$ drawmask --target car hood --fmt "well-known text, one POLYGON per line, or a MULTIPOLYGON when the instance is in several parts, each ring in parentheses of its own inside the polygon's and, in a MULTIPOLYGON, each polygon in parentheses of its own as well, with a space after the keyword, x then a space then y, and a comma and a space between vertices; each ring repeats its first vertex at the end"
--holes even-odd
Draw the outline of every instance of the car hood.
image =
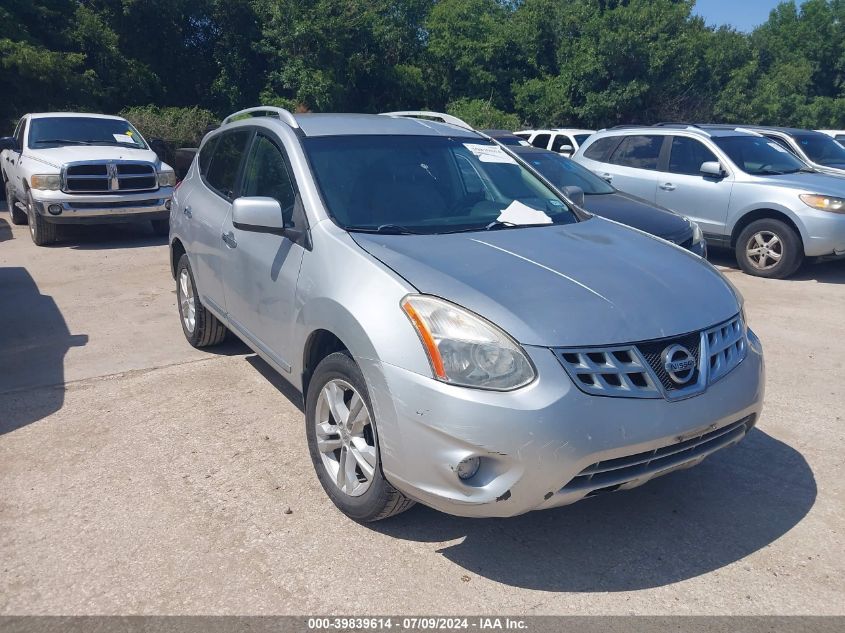
POLYGON ((683 242, 691 236, 692 228, 687 220, 679 214, 636 197, 620 192, 596 195, 585 195, 584 208, 593 213, 674 242, 683 242))
POLYGON ((845 180, 840 176, 827 173, 809 172, 799 172, 792 174, 786 174, 774 176, 756 176, 755 184, 786 187, 798 190, 804 190, 812 193, 827 194, 839 196, 845 196, 845 180))
POLYGON ((158 165, 160 161, 155 153, 151 150, 134 149, 126 147, 108 146, 64 146, 52 148, 27 150, 24 157, 38 161, 56 168, 60 168, 67 163, 82 161, 102 161, 133 160, 149 162, 158 165))
POLYGON ((543 346, 573 346, 617 344, 661 338, 703 329, 733 317, 739 310, 739 298, 731 285, 712 265, 680 248, 598 217, 573 224, 440 235, 401 235, 351 234, 361 247, 402 276, 420 292, 445 298, 465 307, 499 325, 521 344, 543 346))

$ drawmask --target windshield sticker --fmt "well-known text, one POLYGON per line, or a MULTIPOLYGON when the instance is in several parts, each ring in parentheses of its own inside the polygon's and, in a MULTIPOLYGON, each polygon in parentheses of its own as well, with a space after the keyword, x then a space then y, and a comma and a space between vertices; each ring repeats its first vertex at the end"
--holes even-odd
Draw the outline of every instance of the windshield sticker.
POLYGON ((482 162, 496 163, 515 164, 517 162, 500 147, 496 145, 491 145, 464 143, 464 146, 482 162))
POLYGON ((767 144, 771 147, 780 152, 784 153, 788 153, 787 150, 778 144, 774 142, 768 142, 767 144))
POLYGON ((497 219, 497 222, 515 225, 548 224, 553 223, 552 218, 542 211, 534 209, 516 200, 514 200, 508 207, 503 210, 497 219))
POLYGON ((112 134, 116 142, 121 143, 135 144, 135 142, 131 136, 127 134, 112 134))

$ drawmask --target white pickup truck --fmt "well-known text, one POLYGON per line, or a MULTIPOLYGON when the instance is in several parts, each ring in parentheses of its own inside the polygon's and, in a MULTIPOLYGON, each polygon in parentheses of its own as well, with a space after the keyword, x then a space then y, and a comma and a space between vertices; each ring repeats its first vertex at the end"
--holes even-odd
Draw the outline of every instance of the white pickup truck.
POLYGON ((32 241, 40 246, 56 241, 58 224, 89 224, 120 222, 151 221, 156 234, 167 235, 170 204, 176 180, 173 169, 158 158, 138 131, 125 119, 116 116, 74 113, 36 113, 22 116, 12 136, 0 138, 0 168, 8 208, 13 224, 29 224, 32 241))

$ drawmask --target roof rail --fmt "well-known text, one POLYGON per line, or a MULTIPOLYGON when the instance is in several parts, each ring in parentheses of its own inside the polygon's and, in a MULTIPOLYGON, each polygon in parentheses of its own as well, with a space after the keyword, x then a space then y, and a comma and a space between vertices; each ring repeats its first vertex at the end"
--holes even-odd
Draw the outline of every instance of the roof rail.
POLYGON ((273 114, 292 128, 298 129, 299 125, 291 112, 282 108, 271 106, 259 106, 241 110, 229 115, 222 121, 221 126, 225 125, 233 121, 237 117, 248 115, 254 116, 255 113, 264 112, 266 117, 269 114, 273 114))
POLYGON ((380 113, 380 115, 387 116, 392 116, 412 118, 427 118, 432 119, 468 130, 475 131, 474 128, 460 118, 448 114, 429 111, 397 111, 391 112, 380 113))

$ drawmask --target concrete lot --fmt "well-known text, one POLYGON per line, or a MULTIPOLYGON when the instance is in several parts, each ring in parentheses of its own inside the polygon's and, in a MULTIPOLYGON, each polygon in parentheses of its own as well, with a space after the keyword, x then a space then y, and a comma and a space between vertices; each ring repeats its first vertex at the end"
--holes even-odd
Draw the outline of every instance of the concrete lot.
POLYGON ((697 468, 662 478, 636 490, 508 520, 469 520, 449 517, 419 506, 391 521, 365 527, 347 520, 327 501, 308 459, 298 398, 264 364, 237 342, 210 353, 194 350, 184 341, 176 314, 173 282, 168 271, 166 242, 144 228, 108 227, 70 231, 67 239, 53 248, 35 248, 24 227, 10 227, 6 212, 0 213, 0 614, 365 614, 443 613, 448 614, 843 614, 845 577, 845 477, 845 262, 806 267, 793 281, 766 281, 743 276, 724 255, 715 258, 745 295, 750 322, 764 342, 768 366, 767 403, 759 427, 740 445, 716 455, 697 468))

